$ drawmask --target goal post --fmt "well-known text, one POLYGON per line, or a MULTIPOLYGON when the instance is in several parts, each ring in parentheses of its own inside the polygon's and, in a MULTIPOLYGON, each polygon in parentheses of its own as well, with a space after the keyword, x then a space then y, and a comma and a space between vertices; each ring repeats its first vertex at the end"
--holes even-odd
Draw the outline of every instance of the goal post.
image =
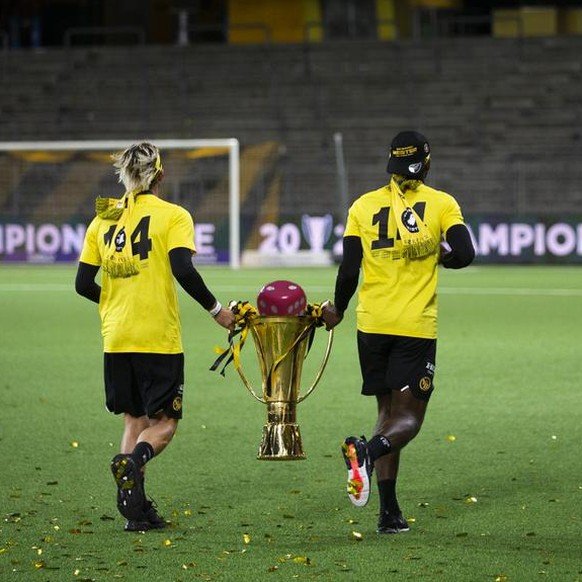
MULTIPOLYGON (((0 262, 16 261, 41 262, 76 260, 86 225, 94 214, 93 205, 96 195, 122 196, 109 155, 141 140, 103 140, 0 142, 0 262)), ((196 228, 197 260, 208 264, 224 263, 237 270, 241 265, 240 230, 240 147, 237 138, 220 139, 148 139, 160 148, 165 174, 162 189, 164 198, 184 206, 193 214, 196 228)))

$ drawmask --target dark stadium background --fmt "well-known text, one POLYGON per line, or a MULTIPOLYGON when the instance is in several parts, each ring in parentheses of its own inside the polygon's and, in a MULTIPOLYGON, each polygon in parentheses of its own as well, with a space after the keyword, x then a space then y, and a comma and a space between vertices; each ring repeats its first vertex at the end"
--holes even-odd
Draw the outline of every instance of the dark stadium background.
MULTIPOLYGON (((582 9, 579 2, 422 0, 223 0, 219 1, 1 0, 0 5, 0 142, 23 141, 237 138, 241 146, 241 244, 246 250, 259 247, 264 219, 277 226, 277 244, 290 246, 284 235, 291 228, 297 238, 290 250, 309 250, 310 242, 301 228, 302 216, 328 217, 334 222, 324 247, 330 252, 337 246, 348 204, 358 195, 383 183, 388 143, 398 130, 414 127, 426 134, 432 145, 431 185, 452 193, 463 204, 482 262, 543 263, 580 263, 582 252, 580 143, 582 119, 582 9)), ((30 228, 89 221, 95 194, 115 186, 111 179, 87 177, 87 187, 62 195, 62 161, 36 160, 23 170, 4 154, 0 159, 0 260, 15 260, 5 253, 7 224, 30 228)), ((172 176, 177 199, 197 214, 197 221, 215 223, 217 236, 227 238, 224 203, 212 211, 212 193, 222 171, 219 160, 208 159, 172 176)))

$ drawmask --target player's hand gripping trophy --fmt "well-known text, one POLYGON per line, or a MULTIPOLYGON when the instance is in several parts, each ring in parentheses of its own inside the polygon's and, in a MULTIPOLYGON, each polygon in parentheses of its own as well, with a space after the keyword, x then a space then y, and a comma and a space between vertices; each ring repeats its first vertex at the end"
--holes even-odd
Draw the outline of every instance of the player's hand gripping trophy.
MULTIPOLYGON (((302 394, 300 386, 303 362, 311 346, 316 328, 324 326, 321 318, 322 304, 308 304, 304 292, 300 286, 289 281, 279 281, 265 284, 257 297, 258 311, 247 302, 231 302, 230 307, 236 315, 236 333, 242 333, 238 343, 230 341, 230 349, 223 356, 229 355, 244 385, 255 399, 267 406, 267 421, 264 427, 257 458, 263 460, 299 460, 305 458, 297 418, 297 405, 311 394, 320 380, 330 354, 333 338, 333 330, 329 331, 327 344, 323 359, 312 383, 302 394), (243 369, 240 360, 240 350, 244 344, 249 329, 254 341, 262 379, 262 389, 260 395, 254 390, 243 369)), ((216 369, 221 357, 211 369, 216 369)))

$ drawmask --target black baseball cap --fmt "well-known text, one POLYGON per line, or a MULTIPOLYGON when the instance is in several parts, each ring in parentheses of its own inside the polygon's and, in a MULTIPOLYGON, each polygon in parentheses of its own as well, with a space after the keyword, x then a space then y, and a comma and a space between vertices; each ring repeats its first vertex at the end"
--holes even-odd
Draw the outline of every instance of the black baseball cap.
POLYGON ((411 178, 415 178, 424 179, 429 165, 430 157, 430 147, 426 137, 420 133, 415 131, 404 131, 397 134, 392 141, 390 148, 390 154, 387 167, 387 172, 391 174, 396 174, 411 178))

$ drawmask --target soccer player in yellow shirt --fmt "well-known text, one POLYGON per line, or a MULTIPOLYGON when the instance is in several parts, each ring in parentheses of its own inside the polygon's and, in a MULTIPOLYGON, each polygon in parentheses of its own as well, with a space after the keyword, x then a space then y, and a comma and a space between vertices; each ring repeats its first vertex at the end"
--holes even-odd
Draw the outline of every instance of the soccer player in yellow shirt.
POLYGON ((343 256, 336 278, 334 303, 324 308, 323 318, 329 330, 339 324, 351 298, 358 288, 361 269, 362 273, 357 309, 357 343, 362 379, 362 394, 376 397, 378 415, 373 437, 368 441, 363 437, 348 436, 341 447, 348 472, 348 496, 354 505, 363 507, 369 500, 371 474, 376 471, 380 510, 377 532, 390 534, 410 530, 397 501, 396 487, 401 449, 419 433, 432 391, 436 360, 437 316, 437 286, 438 264, 455 269, 466 267, 474 260, 475 251, 458 203, 451 195, 427 186, 425 181, 430 165, 430 147, 426 137, 415 131, 402 131, 391 142, 387 171, 392 176, 389 183, 356 199, 349 210, 343 241, 343 256))
POLYGON ((143 477, 145 464, 163 451, 173 438, 182 415, 184 361, 177 291, 173 278, 225 329, 234 329, 234 314, 228 309, 224 309, 207 287, 191 261, 195 252, 193 219, 186 209, 159 198, 159 185, 164 176, 158 146, 142 141, 112 156, 116 172, 126 191, 121 199, 97 198, 97 215, 88 227, 78 266, 75 284, 78 293, 99 305, 104 346, 104 371, 106 406, 111 413, 124 415, 124 427, 119 454, 112 459, 111 468, 118 489, 117 498, 118 511, 127 519, 125 531, 139 531, 166 527, 166 521, 160 516, 151 500, 146 497, 143 477), (100 286, 95 279, 100 268, 102 273, 100 286))

